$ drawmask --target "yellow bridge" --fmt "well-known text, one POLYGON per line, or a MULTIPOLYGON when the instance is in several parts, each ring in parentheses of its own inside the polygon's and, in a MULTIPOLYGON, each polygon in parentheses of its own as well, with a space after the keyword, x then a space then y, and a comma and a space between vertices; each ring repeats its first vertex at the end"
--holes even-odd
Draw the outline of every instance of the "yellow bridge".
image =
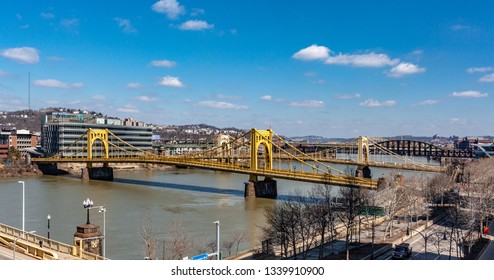
POLYGON ((258 176, 263 176, 268 180, 274 178, 293 180, 349 187, 357 187, 373 189, 377 187, 377 181, 360 174, 350 174, 350 171, 344 172, 333 167, 328 163, 338 163, 346 165, 356 165, 360 168, 374 166, 433 171, 442 171, 417 163, 400 165, 379 163, 370 161, 369 149, 370 139, 366 137, 360 137, 358 145, 358 157, 356 161, 324 157, 302 152, 271 130, 262 130, 252 129, 246 133, 236 138, 227 138, 222 140, 217 147, 199 152, 178 156, 164 156, 137 148, 131 145, 106 129, 88 129, 80 138, 63 150, 50 157, 44 158, 33 158, 32 161, 38 164, 78 162, 87 164, 88 169, 93 168, 97 163, 107 169, 111 163, 141 163, 174 165, 180 167, 191 167, 247 174, 250 182, 258 182, 258 176))

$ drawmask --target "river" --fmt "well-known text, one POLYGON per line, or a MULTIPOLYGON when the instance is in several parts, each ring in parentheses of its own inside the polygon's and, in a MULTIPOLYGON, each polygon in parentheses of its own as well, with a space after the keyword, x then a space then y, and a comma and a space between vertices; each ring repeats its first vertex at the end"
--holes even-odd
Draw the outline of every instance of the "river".
MULTIPOLYGON (((215 221, 219 220, 221 242, 233 239, 233 235, 238 231, 247 233, 247 239, 240 244, 240 251, 260 245, 259 227, 265 224, 264 210, 275 204, 277 200, 257 198, 244 198, 244 182, 248 180, 248 175, 196 169, 179 169, 175 170, 125 171, 115 172, 113 181, 82 180, 75 176, 37 176, 21 178, 0 178, 0 222, 18 228, 22 228, 22 186, 18 181, 22 179, 25 183, 25 231, 34 231, 41 236, 48 236, 47 218, 50 214, 50 238, 72 245, 76 226, 86 222, 86 211, 81 203, 87 198, 93 200, 95 206, 106 205, 106 258, 118 260, 137 260, 145 258, 144 243, 138 234, 140 226, 146 217, 151 217, 154 232, 166 235, 174 221, 181 221, 183 234, 188 236, 196 245, 209 241, 215 241, 216 235, 215 221)), ((281 197, 292 194, 296 189, 309 190, 315 184, 283 180, 278 180, 278 193, 281 197)), ((99 225, 103 232, 103 215, 96 210, 90 210, 90 223, 99 225)), ((373 174, 389 173, 389 171, 375 168, 373 174)), ((157 256, 162 257, 160 248, 157 256)))

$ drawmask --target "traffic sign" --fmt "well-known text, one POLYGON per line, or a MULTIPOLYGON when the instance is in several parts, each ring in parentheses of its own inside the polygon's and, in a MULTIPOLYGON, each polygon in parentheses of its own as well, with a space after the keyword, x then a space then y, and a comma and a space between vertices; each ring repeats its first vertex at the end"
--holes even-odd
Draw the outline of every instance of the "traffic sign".
POLYGON ((209 254, 207 253, 203 253, 205 254, 198 255, 191 258, 191 260, 208 260, 208 258, 209 254))

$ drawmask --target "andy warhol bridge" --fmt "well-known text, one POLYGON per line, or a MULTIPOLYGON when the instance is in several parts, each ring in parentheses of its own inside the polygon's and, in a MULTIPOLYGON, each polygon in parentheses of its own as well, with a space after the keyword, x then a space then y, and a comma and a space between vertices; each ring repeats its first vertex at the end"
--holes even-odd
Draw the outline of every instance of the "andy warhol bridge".
POLYGON ((184 155, 170 156, 159 155, 153 152, 143 150, 131 145, 107 129, 88 129, 84 134, 63 150, 52 156, 41 158, 33 158, 32 161, 40 165, 63 163, 85 163, 87 167, 81 175, 94 179, 113 180, 113 172, 110 164, 121 163, 140 163, 174 165, 178 167, 200 168, 219 171, 239 173, 249 175, 249 181, 245 187, 245 196, 276 197, 276 182, 272 179, 282 179, 349 187, 355 187, 372 189, 377 188, 378 180, 372 180, 369 168, 374 166, 428 171, 435 172, 444 170, 437 167, 433 167, 418 163, 394 153, 367 137, 359 137, 356 145, 357 155, 355 160, 338 158, 335 154, 310 153, 302 152, 270 129, 264 130, 253 129, 238 137, 220 136, 215 147, 184 155), (381 158, 384 154, 389 158, 394 159, 392 163, 370 160, 377 150, 381 158), (346 167, 346 171, 339 170, 336 165, 346 167), (350 171, 349 166, 358 166, 354 171, 350 171), (398 164, 399 159, 405 163, 398 164), (264 176, 264 180, 258 179, 264 176))

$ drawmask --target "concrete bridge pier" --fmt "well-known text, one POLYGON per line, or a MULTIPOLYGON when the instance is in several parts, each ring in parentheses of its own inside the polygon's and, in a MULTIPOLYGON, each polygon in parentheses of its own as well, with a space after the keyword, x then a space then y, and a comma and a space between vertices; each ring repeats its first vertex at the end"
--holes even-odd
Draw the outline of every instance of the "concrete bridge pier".
POLYGON ((90 179, 97 180, 112 181, 113 179, 113 168, 109 167, 89 167, 85 168, 82 168, 81 173, 81 179, 86 179, 84 180, 90 179))
POLYGON ((265 179, 260 181, 258 180, 253 180, 253 178, 247 182, 244 183, 245 185, 244 197, 251 197, 268 198, 277 199, 277 181, 267 177, 265 179))
POLYGON ((371 170, 369 166, 363 166, 359 165, 355 173, 356 178, 357 177, 368 178, 372 178, 372 175, 371 170))

